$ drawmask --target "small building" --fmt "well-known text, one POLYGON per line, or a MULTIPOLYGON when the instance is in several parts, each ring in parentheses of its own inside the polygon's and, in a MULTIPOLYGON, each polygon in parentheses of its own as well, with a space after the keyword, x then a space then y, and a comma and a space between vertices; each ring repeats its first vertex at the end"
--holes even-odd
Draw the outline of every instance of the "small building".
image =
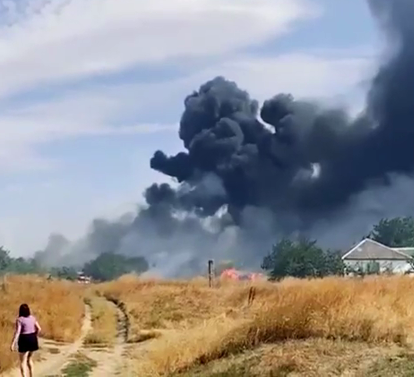
POLYGON ((343 255, 342 259, 346 267, 347 273, 351 272, 368 273, 382 273, 403 274, 413 272, 413 257, 408 253, 409 249, 414 253, 414 248, 391 248, 370 239, 365 239, 343 255))
POLYGON ((78 283, 83 284, 89 284, 91 283, 91 279, 90 277, 85 275, 81 270, 77 275, 77 279, 78 283))

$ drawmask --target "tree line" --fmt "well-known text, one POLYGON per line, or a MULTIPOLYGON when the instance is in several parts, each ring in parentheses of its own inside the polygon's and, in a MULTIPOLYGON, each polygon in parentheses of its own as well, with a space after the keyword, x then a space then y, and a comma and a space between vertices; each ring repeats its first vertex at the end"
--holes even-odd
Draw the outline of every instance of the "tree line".
POLYGON ((108 281, 113 280, 125 274, 134 272, 139 274, 148 270, 149 266, 147 260, 143 257, 130 257, 109 252, 101 254, 91 261, 82 266, 77 267, 70 267, 66 266, 47 268, 43 266, 34 258, 13 258, 8 250, 0 246, 0 275, 7 273, 18 274, 40 274, 63 279, 72 280, 76 280, 78 276, 78 271, 82 270, 84 274, 97 281, 108 281))
MULTIPOLYGON (((277 280, 289 276, 301 278, 310 277, 323 277, 331 275, 342 275, 345 267, 341 258, 342 252, 338 250, 326 250, 317 245, 317 240, 302 238, 294 240, 284 238, 274 244, 270 252, 263 260, 261 267, 269 276, 270 280, 277 280)), ((109 252, 101 254, 83 266, 76 267, 65 267, 45 268, 34 258, 13 258, 5 247, 0 247, 0 275, 5 273, 26 274, 48 274, 53 277, 71 280, 76 280, 79 269, 89 276, 98 281, 107 281, 115 279, 125 274, 133 272, 139 274, 149 270, 148 261, 142 256, 131 257, 109 252)), ((414 247, 414 217, 397 217, 390 219, 383 219, 363 238, 369 238, 390 247, 414 247)))

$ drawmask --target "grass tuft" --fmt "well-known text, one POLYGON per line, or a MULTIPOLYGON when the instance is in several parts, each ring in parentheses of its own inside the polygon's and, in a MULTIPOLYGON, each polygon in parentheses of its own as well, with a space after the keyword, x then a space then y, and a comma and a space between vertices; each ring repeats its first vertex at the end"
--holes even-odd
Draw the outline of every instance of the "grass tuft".
POLYGON ((87 377, 92 370, 97 366, 97 362, 94 360, 81 353, 77 353, 74 357, 62 371, 63 377, 87 377))

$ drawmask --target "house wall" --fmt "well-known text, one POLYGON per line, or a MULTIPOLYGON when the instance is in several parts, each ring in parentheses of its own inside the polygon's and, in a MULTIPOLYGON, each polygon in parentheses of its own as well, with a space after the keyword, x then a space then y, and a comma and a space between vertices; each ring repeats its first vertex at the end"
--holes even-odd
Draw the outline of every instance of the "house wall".
MULTIPOLYGON (((383 273, 389 271, 393 273, 403 273, 411 269, 410 263, 403 261, 378 260, 377 260, 376 262, 379 264, 379 269, 380 273, 383 273)), ((369 267, 372 267, 373 261, 367 260, 344 260, 344 264, 348 267, 355 269, 362 267, 362 270, 365 272, 369 271, 369 267)))

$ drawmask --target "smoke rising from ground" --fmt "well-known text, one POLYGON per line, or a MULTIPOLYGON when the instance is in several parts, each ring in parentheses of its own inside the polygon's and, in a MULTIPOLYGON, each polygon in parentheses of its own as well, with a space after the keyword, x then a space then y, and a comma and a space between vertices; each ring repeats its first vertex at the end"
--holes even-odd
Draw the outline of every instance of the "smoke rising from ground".
POLYGON ((158 150, 149 163, 152 168, 174 179, 179 185, 155 184, 149 187, 144 194, 147 205, 134 214, 115 221, 96 220, 85 238, 75 243, 58 242, 52 238, 46 252, 57 255, 51 241, 59 245, 62 262, 81 257, 86 260, 99 253, 109 251, 146 256, 160 274, 169 276, 190 274, 204 267, 207 258, 235 259, 248 265, 257 265, 275 240, 282 234, 306 234, 320 239, 326 246, 343 247, 359 239, 372 225, 386 215, 414 215, 414 201, 408 193, 414 188, 412 177, 414 169, 414 22, 414 4, 409 0, 370 0, 369 4, 394 51, 378 69, 368 93, 364 112, 352 119, 343 109, 325 109, 313 103, 296 99, 290 94, 278 94, 264 102, 259 111, 259 104, 233 82, 217 76, 184 99, 185 108, 180 121, 179 135, 185 150, 172 157, 158 150))

